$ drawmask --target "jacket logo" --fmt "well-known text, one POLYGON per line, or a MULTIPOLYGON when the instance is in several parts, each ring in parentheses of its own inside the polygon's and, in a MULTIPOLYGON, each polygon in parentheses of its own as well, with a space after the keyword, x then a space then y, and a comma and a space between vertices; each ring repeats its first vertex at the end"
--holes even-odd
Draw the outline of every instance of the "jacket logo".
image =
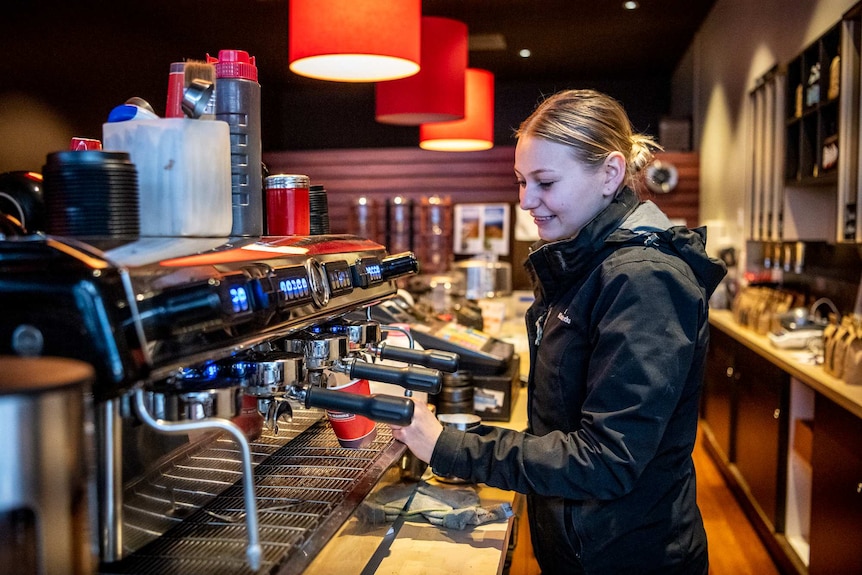
POLYGON ((559 312, 556 318, 563 322, 570 325, 572 322, 571 318, 566 315, 562 312, 559 312))

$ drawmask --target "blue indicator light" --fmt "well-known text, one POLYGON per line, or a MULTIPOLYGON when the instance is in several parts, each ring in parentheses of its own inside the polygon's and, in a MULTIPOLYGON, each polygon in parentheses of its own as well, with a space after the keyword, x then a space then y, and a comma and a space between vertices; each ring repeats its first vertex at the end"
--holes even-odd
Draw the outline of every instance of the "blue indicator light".
POLYGON ((235 286, 230 288, 229 292, 231 300, 232 309, 234 313, 239 313, 249 311, 249 307, 250 307, 248 295, 244 286, 235 286))

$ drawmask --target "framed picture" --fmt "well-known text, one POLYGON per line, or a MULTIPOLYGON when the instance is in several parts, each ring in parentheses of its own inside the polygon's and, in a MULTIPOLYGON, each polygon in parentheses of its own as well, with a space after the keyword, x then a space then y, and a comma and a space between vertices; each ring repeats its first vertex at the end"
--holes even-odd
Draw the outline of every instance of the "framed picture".
POLYGON ((505 202, 496 204, 455 204, 454 209, 454 253, 461 255, 475 255, 485 253, 490 253, 503 256, 509 255, 509 247, 511 206, 505 202))

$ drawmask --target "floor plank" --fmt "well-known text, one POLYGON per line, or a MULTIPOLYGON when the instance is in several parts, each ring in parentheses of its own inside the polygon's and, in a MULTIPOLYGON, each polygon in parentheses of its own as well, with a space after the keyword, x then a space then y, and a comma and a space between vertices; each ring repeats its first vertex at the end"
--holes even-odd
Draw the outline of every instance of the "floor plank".
POLYGON ((727 486, 724 479, 716 465, 703 446, 703 436, 700 432, 693 456, 697 475, 698 502, 703 518, 708 540, 711 575, 778 575, 779 572, 758 536, 727 486))
MULTIPOLYGON (((702 433, 699 433, 693 456, 697 475, 698 503, 703 517, 709 545, 710 575, 776 575, 780 573, 726 483, 718 468, 704 447, 702 433)), ((524 510, 514 555, 508 575, 537 575, 539 571, 529 541, 529 528, 524 510)))

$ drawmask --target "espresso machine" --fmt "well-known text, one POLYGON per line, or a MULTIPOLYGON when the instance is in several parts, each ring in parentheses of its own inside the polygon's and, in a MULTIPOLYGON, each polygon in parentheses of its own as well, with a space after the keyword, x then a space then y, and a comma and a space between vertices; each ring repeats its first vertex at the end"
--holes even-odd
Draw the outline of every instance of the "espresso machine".
POLYGON ((408 424, 413 414, 412 392, 437 393, 442 385, 442 371, 457 371, 457 354, 386 345, 387 326, 371 319, 370 308, 396 295, 398 279, 419 271, 413 253, 389 254, 381 244, 351 235, 240 238, 144 238, 114 245, 40 234, 0 235, 0 356, 72 358, 93 366, 91 484, 92 549, 100 573, 207 573, 299 573, 406 450, 382 424, 358 446, 345 447, 333 433, 327 414, 346 413, 385 423, 408 424), (332 389, 355 379, 400 385, 404 395, 356 394, 332 389))

